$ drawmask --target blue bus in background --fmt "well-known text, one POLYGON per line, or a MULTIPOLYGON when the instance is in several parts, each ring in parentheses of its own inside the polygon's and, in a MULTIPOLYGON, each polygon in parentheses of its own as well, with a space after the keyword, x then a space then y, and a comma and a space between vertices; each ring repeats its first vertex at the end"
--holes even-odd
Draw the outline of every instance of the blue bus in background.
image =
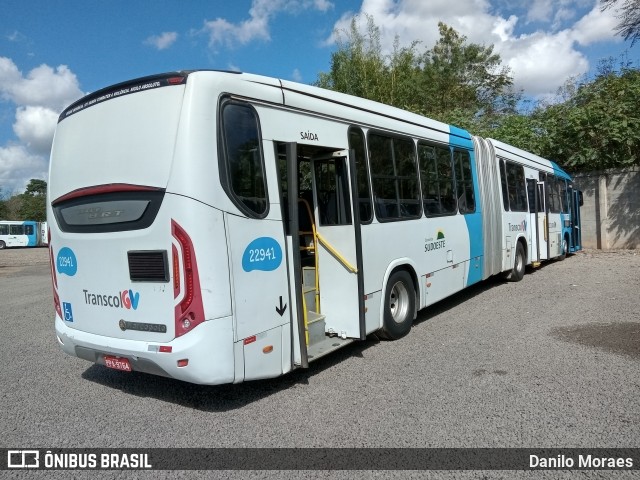
POLYGON ((47 222, 25 221, 0 221, 0 249, 11 247, 34 247, 47 245, 47 222))

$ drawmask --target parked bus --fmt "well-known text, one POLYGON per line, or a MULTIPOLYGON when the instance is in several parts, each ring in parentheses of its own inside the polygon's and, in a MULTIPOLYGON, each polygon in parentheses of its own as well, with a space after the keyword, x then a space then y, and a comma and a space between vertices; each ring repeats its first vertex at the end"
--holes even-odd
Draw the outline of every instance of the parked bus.
POLYGON ((0 249, 11 247, 32 247, 43 246, 47 244, 47 222, 23 221, 0 221, 0 249))
POLYGON ((495 274, 521 281, 526 267, 580 250, 579 194, 568 175, 552 162, 494 140, 475 137, 463 130, 382 104, 297 83, 248 74, 194 70, 146 77, 97 91, 69 106, 60 116, 52 149, 47 200, 56 334, 64 352, 117 370, 146 372, 201 384, 218 384, 277 377, 373 333, 393 340, 408 334, 417 311, 495 274))

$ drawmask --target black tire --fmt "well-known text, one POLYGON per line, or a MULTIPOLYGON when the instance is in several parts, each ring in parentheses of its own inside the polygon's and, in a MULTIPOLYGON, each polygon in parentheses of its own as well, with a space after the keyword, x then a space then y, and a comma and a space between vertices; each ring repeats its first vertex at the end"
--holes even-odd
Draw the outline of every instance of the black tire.
POLYGON ((512 270, 510 271, 506 277, 507 280, 514 282, 518 282, 522 280, 525 274, 526 260, 525 252, 522 243, 518 242, 516 248, 515 252, 514 266, 512 270))
POLYGON ((6 245, 4 241, 0 241, 0 250, 3 249, 7 248, 6 247, 6 245))
POLYGON ((404 269, 393 273, 389 278, 385 292, 384 304, 383 327, 380 332, 380 337, 390 340, 398 339, 404 336, 410 331, 415 315, 416 296, 412 279, 410 275, 404 269))
POLYGON ((556 258, 560 261, 561 261, 565 259, 567 255, 568 249, 568 241, 567 237, 564 237, 562 243, 561 247, 562 251, 561 255, 556 258))

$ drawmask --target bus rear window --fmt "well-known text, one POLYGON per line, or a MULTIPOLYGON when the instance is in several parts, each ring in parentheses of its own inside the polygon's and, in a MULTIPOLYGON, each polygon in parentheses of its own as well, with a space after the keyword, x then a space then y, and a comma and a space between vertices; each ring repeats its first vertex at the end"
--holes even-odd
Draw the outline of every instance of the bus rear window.
POLYGON ((221 182, 226 192, 239 209, 248 216, 262 219, 268 212, 268 203, 258 120, 255 110, 249 105, 229 101, 222 104, 222 142, 224 152, 221 164, 221 182))
POLYGON ((146 228, 152 224, 160 207, 165 191, 157 190, 150 190, 146 191, 127 191, 83 196, 53 203, 53 211, 61 231, 80 233, 109 232, 134 230, 146 228))

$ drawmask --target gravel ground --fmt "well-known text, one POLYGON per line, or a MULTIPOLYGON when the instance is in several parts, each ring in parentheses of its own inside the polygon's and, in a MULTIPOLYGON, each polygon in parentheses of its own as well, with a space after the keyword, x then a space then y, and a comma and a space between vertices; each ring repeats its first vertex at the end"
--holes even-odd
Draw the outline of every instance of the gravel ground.
MULTIPOLYGON (((374 338, 350 346, 316 362, 307 371, 297 371, 275 380, 211 387, 196 386, 144 374, 115 372, 63 354, 55 343, 47 249, 0 250, 0 301, 8 327, 0 338, 2 394, 1 444, 9 448, 110 447, 511 447, 536 448, 577 447, 639 448, 640 436, 640 251, 586 251, 530 272, 521 283, 508 283, 491 279, 421 312, 410 334, 397 342, 381 342, 374 338)), ((453 472, 429 472, 434 478, 637 478, 637 471, 537 472, 453 472)), ((209 476, 231 478, 301 477, 303 472, 209 472, 209 476)), ((423 472, 358 472, 360 477, 424 478, 423 472)), ((307 478, 353 478, 357 472, 323 471, 303 473, 307 478)), ((169 478, 194 476, 196 472, 134 472, 136 477, 169 478)), ((83 477, 85 472, 29 472, 28 476, 83 477)), ((125 472, 101 472, 103 478, 132 478, 125 472)))

